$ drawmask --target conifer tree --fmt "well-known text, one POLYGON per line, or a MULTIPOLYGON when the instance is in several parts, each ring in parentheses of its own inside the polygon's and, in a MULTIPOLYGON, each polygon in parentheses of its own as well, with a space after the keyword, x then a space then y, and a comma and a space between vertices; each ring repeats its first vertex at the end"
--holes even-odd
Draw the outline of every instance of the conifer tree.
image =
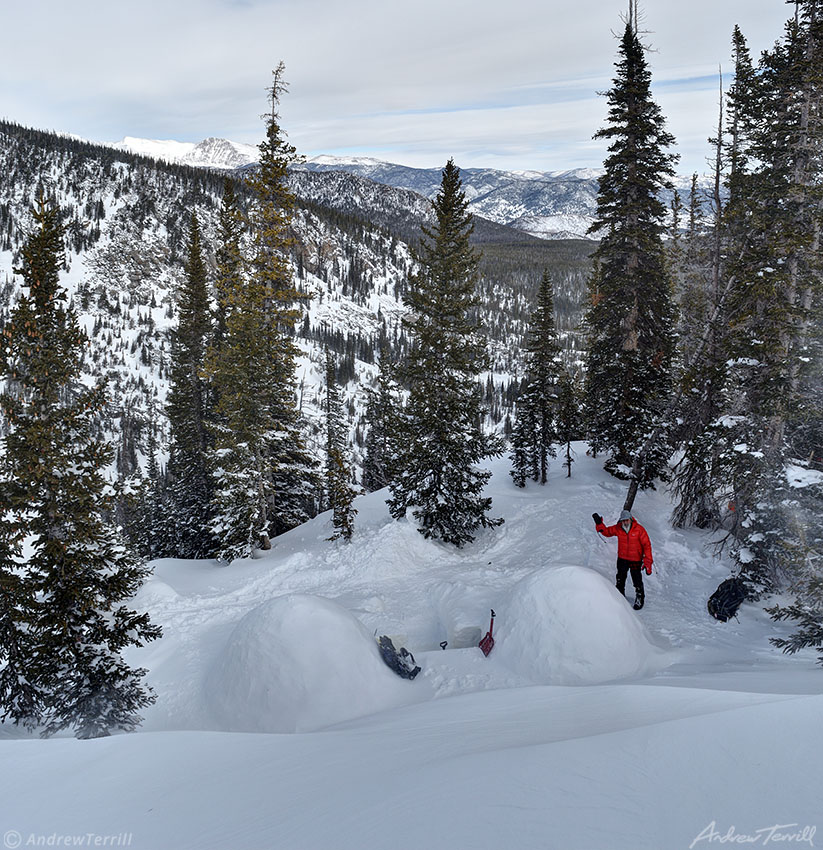
MULTIPOLYGON (((33 673, 31 661, 36 649, 30 624, 37 606, 31 583, 26 582, 22 560, 20 531, 10 511, 0 515, 0 721, 10 720, 16 724, 34 728, 40 721, 44 707, 44 695, 33 673)), ((0 478, 0 500, 5 505, 11 504, 14 483, 0 478)))
POLYGON ((215 547, 209 531, 209 515, 212 496, 212 482, 207 460, 211 442, 207 426, 211 413, 211 392, 203 376, 206 353, 212 333, 205 264, 203 260, 200 228, 197 216, 192 214, 185 269, 186 275, 179 301, 179 323, 173 337, 167 414, 171 433, 170 455, 167 474, 169 503, 174 528, 173 551, 168 554, 184 558, 210 557, 215 547))
POLYGON ((582 413, 580 401, 580 394, 573 378, 567 371, 563 371, 559 379, 556 409, 556 423, 557 439, 563 447, 563 465, 567 471, 567 477, 571 477, 572 464, 574 460, 571 443, 582 438, 584 431, 584 419, 582 413))
POLYGON ((725 339, 727 329, 726 298, 730 287, 726 275, 726 256, 730 243, 726 210, 721 189, 724 175, 723 138, 724 109, 721 97, 717 137, 711 141, 715 148, 714 185, 711 197, 713 216, 710 225, 704 221, 703 206, 698 196, 696 174, 693 179, 688 230, 681 274, 681 314, 680 337, 682 371, 678 412, 677 440, 683 446, 683 456, 675 468, 672 488, 677 498, 672 521, 678 526, 695 525, 700 528, 720 528, 723 518, 720 454, 722 439, 721 415, 728 409, 728 384, 725 339))
POLYGON ((80 379, 83 351, 88 342, 58 280, 63 247, 59 211, 40 197, 34 215, 36 228, 23 247, 21 269, 25 289, 5 329, 0 357, 0 373, 6 382, 0 405, 8 429, 0 459, 0 483, 4 513, 0 522, 0 553, 5 579, 11 574, 11 595, 3 605, 4 631, 19 643, 4 644, 5 662, 19 668, 24 659, 24 680, 10 689, 5 679, 3 714, 25 722, 43 722, 46 735, 70 726, 80 738, 103 736, 115 729, 130 730, 140 723, 139 711, 154 701, 141 679, 146 671, 131 669, 119 654, 124 648, 157 638, 161 631, 150 623, 147 615, 130 611, 124 602, 138 590, 147 571, 129 555, 105 517, 113 505, 102 470, 112 459, 110 449, 96 438, 97 424, 106 400, 105 384, 86 389, 80 379))
POLYGON ((642 446, 657 427, 671 397, 674 311, 670 279, 662 239, 666 211, 658 192, 670 183, 675 156, 665 151, 675 140, 664 128, 664 119, 650 92, 651 76, 636 27, 630 19, 621 40, 616 77, 608 94, 608 125, 594 136, 610 141, 597 201, 597 218, 589 232, 603 234, 594 256, 595 270, 590 283, 591 302, 586 318, 589 334, 586 391, 586 405, 592 449, 609 454, 604 467, 617 477, 632 478, 634 484, 644 489, 665 473, 669 450, 665 433, 643 452, 642 463, 635 467, 642 446))
POLYGON ((347 449, 347 438, 339 389, 336 380, 334 359, 327 349, 325 366, 326 400, 325 408, 326 420, 326 483, 329 506, 333 512, 332 524, 336 531, 329 540, 343 538, 347 543, 352 538, 354 521, 357 511, 353 505, 354 498, 358 494, 352 483, 352 472, 347 449))
POLYGON ((734 505, 733 552, 752 595, 772 589, 804 568, 805 558, 794 517, 799 494, 787 487, 786 464, 799 455, 792 439, 804 430, 795 426, 814 412, 806 402, 808 366, 821 291, 820 208, 823 138, 819 117, 823 103, 823 44, 820 1, 797 2, 797 16, 786 25, 784 38, 762 55, 756 73, 743 77, 748 87, 738 86, 735 93, 740 127, 738 146, 742 163, 730 188, 729 216, 735 249, 728 267, 733 283, 729 291, 727 353, 732 404, 726 417, 721 458, 724 479, 729 482, 728 498, 734 505))
POLYGON ((399 406, 399 389, 393 377, 387 348, 381 350, 376 386, 367 390, 368 398, 366 412, 367 432, 365 442, 365 455, 363 467, 362 484, 367 492, 373 492, 388 486, 392 479, 393 459, 397 451, 396 444, 396 413, 399 406))
POLYGON ((230 306, 230 297, 232 292, 242 286, 244 259, 242 249, 242 241, 247 229, 247 225, 234 188, 234 181, 229 177, 225 177, 218 223, 217 246, 215 258, 216 264, 215 296, 216 304, 215 324, 212 344, 214 348, 219 349, 227 335, 227 312, 230 306))
POLYGON ((552 282, 549 273, 545 271, 539 288, 536 307, 529 326, 525 348, 527 353, 527 372, 525 386, 517 402, 517 411, 512 438, 513 450, 511 475, 518 486, 524 486, 526 476, 542 484, 546 484, 549 458, 557 456, 553 444, 558 438, 556 423, 558 394, 561 369, 561 355, 555 324, 552 282))
POLYGON ((290 260, 293 244, 290 221, 294 206, 294 197, 288 186, 288 166, 297 160, 296 149, 286 141, 277 110, 281 96, 288 90, 283 77, 285 69, 282 61, 273 73, 266 137, 260 146, 259 169, 248 182, 254 196, 252 219, 254 242, 250 273, 263 289, 265 323, 270 330, 273 378, 274 382, 265 400, 275 427, 270 436, 270 465, 274 497, 268 509, 271 533, 276 535, 292 528, 316 514, 315 496, 318 484, 316 464, 305 447, 298 413, 295 379, 295 360, 299 353, 295 340, 295 325, 307 296, 295 287, 290 260))
POLYGON ((156 414, 155 408, 152 404, 149 409, 145 473, 138 487, 135 499, 136 503, 130 518, 129 540, 141 557, 148 561, 164 557, 174 550, 175 529, 171 520, 171 510, 165 489, 167 480, 159 466, 156 414))
MULTIPOLYGON (((253 241, 252 256, 240 275, 234 265, 229 291, 220 294, 225 321, 225 339, 207 355, 206 373, 210 376, 217 396, 215 435, 215 518, 213 526, 218 543, 218 556, 224 560, 251 555, 258 548, 271 548, 270 538, 306 520, 314 513, 317 479, 314 463, 305 448, 300 432, 294 380, 295 358, 294 325, 303 295, 294 288, 290 263, 290 216, 295 202, 286 184, 288 164, 295 159, 295 149, 285 141, 276 109, 284 89, 282 63, 274 73, 265 141, 260 144, 260 170, 249 180, 254 199, 250 220, 253 241)), ((227 257, 235 252, 231 239, 220 248, 227 257)))
POLYGON ((391 514, 398 519, 411 509, 421 534, 461 546, 473 539, 476 528, 498 526, 503 520, 487 517, 492 501, 482 493, 491 473, 474 465, 503 451, 500 440, 483 432, 479 374, 487 365, 486 347, 475 316, 478 258, 468 242, 473 228, 457 166, 450 159, 443 171, 440 191, 433 203, 436 223, 432 229, 426 228, 418 259, 419 270, 410 282, 408 301, 410 314, 403 324, 412 340, 408 357, 400 372, 410 394, 399 424, 398 455, 388 503, 391 514))

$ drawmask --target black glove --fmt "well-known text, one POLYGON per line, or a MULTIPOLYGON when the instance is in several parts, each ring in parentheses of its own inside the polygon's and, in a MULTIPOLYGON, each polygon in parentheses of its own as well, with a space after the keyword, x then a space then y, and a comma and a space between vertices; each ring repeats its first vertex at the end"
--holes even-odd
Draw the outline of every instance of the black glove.
POLYGON ((602 524, 603 522, 603 518, 598 513, 594 513, 593 512, 592 517, 596 524, 602 524))

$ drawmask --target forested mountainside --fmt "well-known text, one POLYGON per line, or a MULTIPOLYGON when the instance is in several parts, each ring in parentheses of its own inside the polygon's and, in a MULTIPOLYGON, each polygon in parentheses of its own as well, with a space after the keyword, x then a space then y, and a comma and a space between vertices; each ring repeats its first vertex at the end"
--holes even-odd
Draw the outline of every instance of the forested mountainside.
MULTIPOLYGON (((506 225, 541 238, 557 239, 585 237, 595 217, 596 197, 601 169, 573 169, 559 172, 509 171, 486 168, 468 168, 461 171, 461 177, 471 213, 487 221, 506 225)), ((434 198, 440 186, 442 168, 417 168, 368 158, 320 156, 291 164, 292 171, 308 175, 353 175, 382 185, 409 191, 429 200, 434 198)), ((208 138, 197 144, 172 141, 160 141, 128 137, 112 147, 176 162, 220 169, 255 166, 258 155, 257 148, 223 139, 208 138)), ((314 189, 335 184, 322 181, 313 182, 314 189)), ((688 193, 687 181, 680 180, 679 188, 688 193)))
MULTIPOLYGON (((111 402, 105 428, 118 445, 117 468, 124 477, 142 465, 155 444, 161 456, 166 434, 164 405, 168 384, 170 329, 176 325, 178 291, 183 275, 183 247, 192 213, 196 212, 202 226, 208 264, 214 266, 212 243, 225 175, 233 178, 242 203, 245 198, 243 171, 223 172, 170 163, 5 122, 0 127, 0 322, 4 322, 18 286, 14 273, 23 241, 32 224, 31 207, 40 188, 57 198, 67 232, 63 280, 92 342, 85 366, 90 376, 109 377, 111 402)), ((430 212, 430 202, 412 192, 391 188, 351 174, 294 172, 291 185, 299 200, 293 225, 292 264, 299 287, 312 296, 296 331, 303 356, 297 375, 303 415, 319 427, 318 394, 324 346, 336 353, 357 459, 364 433, 362 392, 374 373, 374 349, 385 343, 392 355, 406 344, 401 324, 403 291, 414 264, 412 249, 430 212)), ((511 409, 522 372, 521 343, 544 268, 553 274, 558 322, 569 366, 580 361, 580 319, 593 242, 584 241, 542 241, 510 228, 477 219, 474 240, 481 251, 481 315, 493 356, 493 371, 485 382, 486 403, 493 421, 502 423, 511 409)))
MULTIPOLYGON (((542 238, 579 238, 585 235, 594 218, 600 170, 576 169, 559 172, 512 172, 483 168, 468 168, 461 172, 467 199, 474 214, 499 224, 503 224, 542 238)), ((343 171, 387 185, 410 190, 427 198, 434 198, 440 183, 440 169, 422 169, 367 159, 345 159, 321 156, 296 166, 299 170, 317 173, 333 173, 343 171)))

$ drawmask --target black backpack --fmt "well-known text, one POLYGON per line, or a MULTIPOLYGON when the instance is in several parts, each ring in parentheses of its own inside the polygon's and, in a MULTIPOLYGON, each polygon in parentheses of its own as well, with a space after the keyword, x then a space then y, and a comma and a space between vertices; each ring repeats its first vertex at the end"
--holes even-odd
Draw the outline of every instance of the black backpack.
POLYGON ((385 635, 378 638, 378 646, 383 660, 390 669, 403 678, 413 680, 422 669, 415 664, 415 660, 412 654, 402 646, 399 650, 395 648, 391 638, 385 635))
POLYGON ((743 581, 735 576, 722 582, 708 600, 707 607, 709 614, 721 622, 725 622, 735 615, 739 607, 746 597, 746 590, 743 581))

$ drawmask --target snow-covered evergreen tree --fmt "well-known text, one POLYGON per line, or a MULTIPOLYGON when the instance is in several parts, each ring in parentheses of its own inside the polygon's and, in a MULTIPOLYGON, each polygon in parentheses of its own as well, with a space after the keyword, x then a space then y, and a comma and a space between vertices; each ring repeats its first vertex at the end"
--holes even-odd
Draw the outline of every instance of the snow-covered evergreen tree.
POLYGON ((145 474, 139 484, 133 499, 133 505, 130 515, 130 526, 127 530, 130 543, 143 558, 148 561, 163 557, 173 550, 175 531, 166 493, 166 477, 160 468, 158 457, 159 451, 156 427, 157 412, 151 405, 149 411, 145 474))
POLYGON ((658 195, 670 183, 675 156, 665 151, 675 140, 665 129, 662 113, 650 94, 651 75, 635 24, 629 20, 621 40, 616 77, 608 94, 608 125, 595 135, 610 142, 597 200, 597 218, 590 231, 603 235, 595 256, 595 272, 590 283, 591 303, 586 317, 589 334, 587 362, 586 404, 590 441, 595 450, 607 452, 606 469, 621 478, 632 478, 639 487, 650 487, 655 479, 665 474, 670 449, 664 427, 655 441, 644 449, 640 468, 633 468, 643 446, 656 429, 671 397, 675 312, 671 295, 671 282, 662 239, 666 210, 658 195))
POLYGON ((785 468, 807 450, 802 440, 795 446, 793 436, 805 433, 801 423, 820 414, 806 402, 821 298, 820 228, 822 219, 819 199, 823 169, 823 130, 818 117, 823 106, 823 41, 821 37, 821 2, 798 2, 796 17, 787 24, 784 38, 762 55, 755 74, 743 76, 748 87, 737 86, 735 104, 740 114, 739 154, 743 163, 734 176, 729 207, 734 246, 728 272, 733 280, 728 299, 730 386, 731 407, 724 421, 726 431, 721 461, 735 511, 733 551, 752 592, 757 593, 791 580, 807 561, 797 555, 804 550, 794 519, 797 494, 789 492, 785 468))
POLYGON ((401 375, 410 393, 399 426, 398 454, 388 503, 392 516, 399 518, 411 510, 423 535, 461 546, 473 539, 476 528, 499 525, 503 520, 488 517, 492 500, 482 494, 491 472, 474 466, 485 458, 502 453, 501 440, 482 431, 481 389, 477 379, 487 363, 486 343, 479 330, 475 313, 478 258, 468 242, 473 226, 457 167, 450 159, 442 173, 441 189, 433 203, 436 222, 432 229, 424 228, 425 237, 418 257, 419 270, 410 282, 408 300, 410 314, 404 324, 412 341, 407 362, 402 364, 401 375))
MULTIPOLYGON (((9 719, 16 724, 32 727, 39 723, 44 709, 44 695, 35 678, 31 663, 35 648, 30 622, 37 607, 32 585, 25 580, 25 567, 22 557, 22 537, 13 512, 4 508, 0 518, 0 720, 4 722, 9 719)), ((0 481, 0 504, 8 506, 12 505, 14 482, 2 477, 0 481)))
POLYGON ((400 394, 390 366, 388 351, 384 348, 380 353, 379 368, 375 386, 367 390, 368 398, 366 412, 367 431, 365 441, 365 456, 363 465, 362 484, 368 493, 387 487, 392 479, 393 458, 396 453, 396 423, 400 394))
POLYGON ((270 468, 273 497, 267 508, 270 533, 276 535, 296 526, 315 514, 318 483, 316 464, 305 447, 298 413, 295 380, 295 361, 299 352, 294 339, 295 325, 301 314, 300 304, 308 297, 295 286, 290 260, 293 244, 290 223, 295 201, 288 184, 288 167, 297 160, 296 149, 286 141, 277 110, 281 97, 287 90, 283 75, 285 70, 282 61, 273 73, 274 78, 270 90, 270 114, 267 118, 266 137, 260 146, 259 169, 250 177, 249 184, 253 194, 253 206, 250 214, 253 242, 249 273, 262 288, 264 319, 272 357, 271 370, 272 385, 260 402, 267 406, 274 428, 270 434, 268 461, 270 468))
POLYGON ((227 335, 227 313, 229 309, 231 292, 242 285, 244 258, 242 248, 244 236, 249 228, 234 188, 234 181, 229 177, 225 177, 218 222, 217 244, 215 254, 215 296, 216 308, 212 346, 218 349, 227 335))
POLYGON ((334 359, 327 349, 325 366, 326 400, 325 408, 326 420, 326 486, 328 497, 328 506, 333 512, 332 523, 335 531, 330 540, 341 538, 348 542, 352 537, 357 510, 353 506, 354 497, 359 493, 352 483, 353 474, 348 456, 348 447, 347 430, 343 417, 342 405, 336 379, 334 359))
POLYGON ((172 548, 167 555, 185 558, 208 558, 214 552, 214 543, 211 537, 209 516, 212 499, 212 479, 207 462, 212 440, 207 427, 211 412, 211 391, 203 375, 206 352, 212 336, 212 328, 205 263, 203 259, 200 227, 197 216, 192 214, 185 269, 186 273, 179 300, 179 321, 172 342, 171 384, 167 402, 167 413, 171 434, 170 454, 167 472, 167 501, 173 533, 171 541, 172 548))
POLYGON ((529 327, 525 348, 527 353, 525 385, 518 398, 512 438, 512 477, 518 486, 524 486, 526 476, 542 484, 546 484, 549 458, 557 456, 553 444, 558 438, 556 419, 559 384, 562 367, 561 351, 556 333, 552 282, 549 272, 545 271, 539 288, 536 305, 529 327))
POLYGON ((2 549, 4 571, 11 572, 11 595, 3 607, 7 635, 10 618, 21 617, 11 637, 22 637, 22 642, 4 648, 7 663, 18 664, 25 653, 24 680, 4 696, 12 700, 2 708, 14 718, 34 707, 48 734, 70 726, 80 738, 103 736, 115 729, 130 730, 140 723, 139 711, 154 700, 141 680, 145 671, 128 667, 120 654, 124 648, 157 638, 161 631, 150 623, 148 615, 131 611, 124 602, 138 590, 147 572, 127 551, 106 517, 114 503, 102 470, 112 459, 111 449, 97 438, 99 416, 106 402, 105 384, 85 388, 80 379, 82 359, 87 340, 59 282, 59 268, 64 252, 59 211, 40 197, 34 215, 36 227, 23 248, 20 273, 25 289, 4 332, 0 368, 6 386, 0 405, 8 429, 0 459, 0 485, 3 494, 2 549))
POLYGON ((252 255, 241 275, 231 258, 236 255, 237 217, 228 198, 224 203, 224 240, 217 253, 227 258, 222 288, 220 314, 225 322, 224 339, 208 353, 206 368, 216 391, 214 533, 218 541, 218 557, 226 560, 252 554, 257 547, 270 548, 270 537, 297 525, 314 514, 317 488, 316 466, 303 444, 297 408, 294 372, 297 351, 293 337, 299 301, 305 297, 294 287, 290 263, 291 238, 289 224, 294 200, 286 184, 288 166, 295 158, 295 149, 285 141, 276 107, 284 90, 282 63, 275 72, 270 94, 271 112, 267 119, 266 139, 261 143, 259 169, 249 181, 254 200, 250 218, 253 242, 252 255))
POLYGON ((672 519, 677 526, 695 525, 701 528, 719 528, 726 512, 722 502, 722 470, 719 460, 723 430, 722 414, 728 409, 728 372, 725 341, 728 327, 725 300, 729 289, 725 258, 730 241, 722 190, 724 161, 723 152, 723 109, 721 104, 717 138, 712 140, 715 148, 714 185, 711 197, 712 217, 710 224, 705 222, 696 174, 693 178, 688 228, 680 267, 680 351, 682 370, 676 439, 683 448, 683 454, 674 471, 673 488, 677 500, 672 519))

